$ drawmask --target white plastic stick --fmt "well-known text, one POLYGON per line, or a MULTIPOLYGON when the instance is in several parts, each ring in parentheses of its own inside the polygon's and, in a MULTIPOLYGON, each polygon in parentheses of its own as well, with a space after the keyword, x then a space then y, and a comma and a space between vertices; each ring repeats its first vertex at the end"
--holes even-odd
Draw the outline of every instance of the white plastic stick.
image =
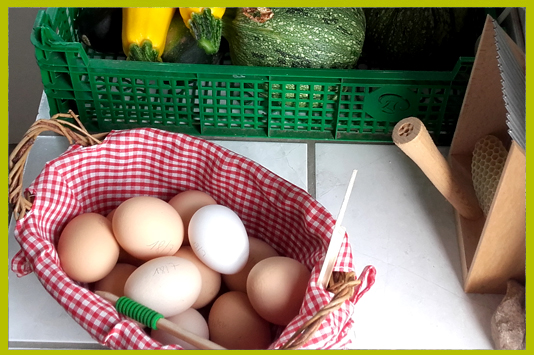
POLYGON ((353 170, 352 175, 343 200, 332 234, 325 258, 319 275, 318 282, 326 289, 333 270, 334 265, 338 255, 346 230, 345 228, 341 226, 342 220, 344 216, 352 190, 356 176, 358 170, 353 170))

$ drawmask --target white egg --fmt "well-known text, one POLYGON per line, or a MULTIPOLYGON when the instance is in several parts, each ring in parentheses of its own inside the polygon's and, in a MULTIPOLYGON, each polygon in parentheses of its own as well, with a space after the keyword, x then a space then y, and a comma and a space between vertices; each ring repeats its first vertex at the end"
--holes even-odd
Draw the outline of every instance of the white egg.
POLYGON ((238 272, 246 265, 249 254, 249 242, 247 232, 240 218, 234 211, 227 207, 220 205, 208 205, 197 210, 190 220, 189 225, 188 233, 191 246, 198 258, 210 268, 222 274, 233 274, 238 272))

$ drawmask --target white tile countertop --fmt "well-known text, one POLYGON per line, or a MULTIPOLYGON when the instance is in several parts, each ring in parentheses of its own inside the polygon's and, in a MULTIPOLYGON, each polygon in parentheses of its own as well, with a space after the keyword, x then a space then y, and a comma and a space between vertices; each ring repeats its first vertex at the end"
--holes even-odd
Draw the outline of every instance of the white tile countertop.
MULTIPOLYGON (((484 294, 465 294, 462 287, 460 258, 453 209, 413 162, 393 144, 372 144, 299 141, 282 141, 209 139, 220 145, 256 161, 293 184, 306 190, 337 217, 353 168, 358 172, 343 222, 350 239, 357 274, 367 265, 373 265, 377 271, 375 285, 361 299, 356 306, 354 315, 355 349, 493 349, 490 328, 490 319, 504 295, 484 294)), ((96 349, 101 348, 63 309, 45 290, 33 274, 19 278, 9 269, 9 348, 55 348, 96 349)), ((46 162, 60 155, 69 146, 65 138, 54 136, 40 136, 30 154, 26 168, 24 186, 32 182, 46 162)), ((12 218, 9 228, 9 261, 20 248, 12 235, 15 222, 12 218)), ((46 117, 42 101, 38 117, 46 117)), ((448 147, 440 147, 441 153, 446 154, 448 147)))
MULTIPOLYGON (((504 296, 488 294, 465 294, 462 288, 462 274, 453 208, 412 161, 394 145, 345 144, 316 144, 316 174, 317 194, 316 199, 336 216, 352 169, 359 170, 343 223, 347 230, 353 251, 357 273, 367 265, 373 265, 377 271, 376 282, 371 290, 358 303, 354 313, 356 338, 355 349, 493 349, 490 330, 490 318, 504 296)), ((445 155, 448 149, 441 146, 440 151, 445 155)))

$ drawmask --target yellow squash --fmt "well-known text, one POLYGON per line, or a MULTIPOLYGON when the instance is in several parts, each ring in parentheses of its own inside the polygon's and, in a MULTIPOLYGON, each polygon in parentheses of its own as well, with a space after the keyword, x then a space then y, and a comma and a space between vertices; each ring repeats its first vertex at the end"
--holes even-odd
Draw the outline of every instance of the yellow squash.
MULTIPOLYGON (((187 27, 190 28, 190 25, 188 24, 189 20, 191 20, 193 12, 194 13, 199 14, 203 13, 201 12, 206 8, 202 7, 195 7, 183 8, 183 7, 179 9, 182 18, 186 24, 187 27)), ((222 18, 225 12, 226 8, 224 7, 211 7, 209 8, 213 17, 218 19, 222 18)))
POLYGON ((161 56, 164 50, 167 33, 169 27, 176 8, 123 8, 122 38, 123 50, 128 60, 139 61, 161 61, 161 56))
POLYGON ((207 54, 213 54, 218 52, 222 35, 222 18, 225 12, 226 8, 222 7, 181 8, 179 10, 185 24, 190 30, 192 34, 196 39, 199 46, 205 50, 207 54))

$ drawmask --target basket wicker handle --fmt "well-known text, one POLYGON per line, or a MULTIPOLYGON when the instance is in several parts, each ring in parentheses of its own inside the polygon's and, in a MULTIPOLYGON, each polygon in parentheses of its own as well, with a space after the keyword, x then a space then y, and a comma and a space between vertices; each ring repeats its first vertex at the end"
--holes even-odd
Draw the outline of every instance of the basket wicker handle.
POLYGON ((28 129, 23 138, 10 155, 8 161, 9 166, 8 185, 8 202, 12 205, 14 215, 16 220, 23 218, 26 212, 30 210, 32 206, 32 200, 31 196, 26 196, 23 192, 23 177, 24 167, 32 147, 37 137, 42 133, 47 131, 51 131, 67 138, 70 144, 79 144, 83 146, 89 146, 101 143, 100 139, 102 139, 107 133, 92 135, 88 132, 74 112, 70 110, 68 114, 59 113, 48 119, 42 119, 38 120, 28 129), (78 125, 73 124, 60 118, 72 118, 78 125))

